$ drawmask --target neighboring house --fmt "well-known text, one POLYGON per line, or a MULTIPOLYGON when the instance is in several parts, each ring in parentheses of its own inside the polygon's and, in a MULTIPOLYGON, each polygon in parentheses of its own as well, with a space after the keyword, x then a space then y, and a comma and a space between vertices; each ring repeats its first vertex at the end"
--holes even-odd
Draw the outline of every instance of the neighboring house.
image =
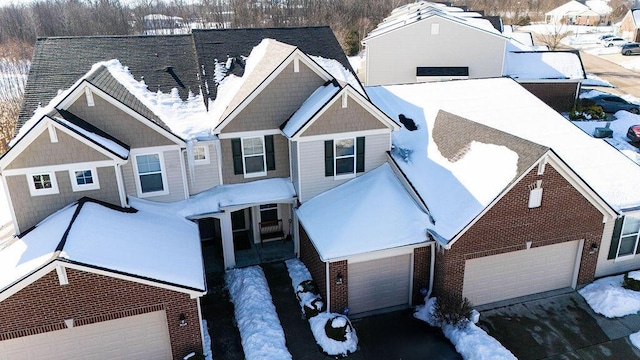
POLYGON ((363 39, 366 54, 364 83, 368 86, 400 84, 461 79, 511 77, 558 111, 570 111, 577 97, 581 81, 586 78, 578 51, 571 54, 553 52, 534 46, 530 35, 515 35, 509 28, 504 34, 494 28, 488 20, 475 13, 463 11, 440 4, 423 1, 397 8, 363 39), (516 67, 532 69, 526 72, 513 72, 516 67), (541 54, 527 56, 518 54, 534 52, 541 54))
POLYGON ((586 1, 586 3, 582 3, 574 0, 572 0, 550 11, 545 14, 545 23, 550 24, 587 25, 598 25, 608 20, 608 17, 611 12, 611 8, 603 1, 586 1))
POLYGON ((621 21, 619 30, 620 36, 630 41, 636 42, 640 41, 640 9, 630 9, 621 21))

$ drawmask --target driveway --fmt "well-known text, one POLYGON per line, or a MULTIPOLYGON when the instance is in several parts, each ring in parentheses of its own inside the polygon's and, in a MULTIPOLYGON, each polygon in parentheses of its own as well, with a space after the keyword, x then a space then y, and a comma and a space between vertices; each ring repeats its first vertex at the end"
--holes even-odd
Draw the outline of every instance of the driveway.
POLYGON ((632 60, 635 56, 627 57, 620 54, 603 55, 597 56, 581 51, 580 54, 586 72, 593 74, 607 81, 616 86, 616 88, 608 88, 604 91, 615 93, 619 95, 630 94, 640 99, 640 87, 637 86, 640 81, 640 73, 623 67, 618 64, 619 62, 632 60))
POLYGON ((629 359, 640 358, 640 351, 633 346, 628 339, 629 335, 640 330, 640 315, 633 315, 617 319, 609 319, 594 313, 581 296, 575 290, 570 292, 545 298, 532 299, 511 305, 502 306, 482 311, 480 321, 478 325, 499 341, 520 360, 555 359, 629 359))

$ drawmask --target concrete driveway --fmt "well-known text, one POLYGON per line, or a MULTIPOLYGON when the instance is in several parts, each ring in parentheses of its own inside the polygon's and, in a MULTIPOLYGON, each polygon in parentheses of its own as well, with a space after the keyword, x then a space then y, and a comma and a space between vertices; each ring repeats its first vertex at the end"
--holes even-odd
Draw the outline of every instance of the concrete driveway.
POLYGON ((507 305, 497 304, 483 307, 480 321, 478 325, 499 341, 520 360, 554 359, 640 359, 640 351, 633 346, 628 339, 629 335, 640 330, 640 315, 632 315, 617 319, 609 319, 594 313, 581 296, 576 291, 566 291, 560 294, 545 294, 549 297, 540 296, 524 298, 520 302, 507 305))

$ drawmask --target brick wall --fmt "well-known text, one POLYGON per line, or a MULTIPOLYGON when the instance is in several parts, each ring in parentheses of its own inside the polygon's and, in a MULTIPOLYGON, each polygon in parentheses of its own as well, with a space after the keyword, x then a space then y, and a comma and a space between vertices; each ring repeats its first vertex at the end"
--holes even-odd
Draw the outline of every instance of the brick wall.
POLYGON ((603 231, 602 214, 594 207, 548 163, 544 175, 537 175, 537 168, 532 170, 480 219, 448 250, 439 249, 436 254, 434 293, 448 292, 462 296, 465 260, 526 249, 526 242, 532 241, 532 248, 582 239, 585 239, 577 284, 584 284, 594 279, 597 259, 597 254, 588 254, 592 243, 599 247, 603 231), (532 184, 542 179, 543 195, 541 208, 528 209, 529 192, 528 185, 532 184))
POLYGON ((174 359, 181 359, 190 351, 201 351, 202 347, 197 306, 197 301, 186 294, 114 278, 71 269, 67 269, 69 285, 60 286, 55 270, 49 273, 0 303, 0 340, 4 340, 51 331, 65 329, 64 319, 74 318, 75 326, 79 326, 165 309, 174 359), (184 314, 189 325, 182 327, 178 326, 180 314, 184 314))
POLYGON ((325 300, 326 298, 326 276, 325 263, 320 258, 302 225, 299 225, 300 247, 300 259, 308 269, 319 288, 320 293, 325 300))
POLYGON ((576 100, 578 85, 575 83, 546 83, 520 83, 523 87, 558 112, 568 112, 572 110, 576 100))
POLYGON ((428 290, 429 286, 431 251, 431 246, 424 246, 426 247, 415 248, 414 251, 413 288, 412 297, 412 305, 419 305, 424 303, 424 296, 419 292, 423 288, 428 290))
POLYGON ((329 279, 328 279, 330 286, 330 311, 333 312, 341 313, 343 308, 345 308, 348 304, 348 269, 347 260, 340 261, 329 263, 329 279), (342 284, 337 284, 336 281, 338 274, 342 275, 343 280, 342 284))

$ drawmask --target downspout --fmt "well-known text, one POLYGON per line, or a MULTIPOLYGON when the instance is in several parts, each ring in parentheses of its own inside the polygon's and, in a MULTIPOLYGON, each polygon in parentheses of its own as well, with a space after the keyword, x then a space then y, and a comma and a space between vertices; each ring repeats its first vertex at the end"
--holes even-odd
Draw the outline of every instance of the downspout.
POLYGON ((435 250, 436 244, 434 241, 431 245, 430 273, 429 282, 429 288, 427 293, 426 298, 429 298, 431 296, 433 289, 434 277, 435 261, 435 257, 436 253, 435 250))
POLYGON ((325 270, 326 272, 325 276, 326 278, 326 291, 327 297, 326 301, 327 305, 326 309, 327 313, 331 313, 330 308, 331 304, 330 295, 330 287, 329 274, 330 276, 329 269, 329 262, 326 262, 325 270))
POLYGON ((205 330, 203 326, 202 318, 201 303, 200 301, 201 297, 196 297, 197 303, 199 321, 199 324, 201 336, 202 348, 203 354, 207 353, 205 345, 205 341, 204 332, 205 330))
POLYGON ((126 208, 124 207, 128 207, 126 192, 122 174, 122 167, 121 169, 122 164, 117 163, 114 167, 118 189, 119 196, 121 203, 121 207, 126 208))
POLYGON ((186 171, 187 171, 185 161, 185 154, 187 153, 186 149, 180 149, 179 153, 181 168, 184 194, 184 198, 185 200, 189 198, 189 185, 188 183, 186 171))

